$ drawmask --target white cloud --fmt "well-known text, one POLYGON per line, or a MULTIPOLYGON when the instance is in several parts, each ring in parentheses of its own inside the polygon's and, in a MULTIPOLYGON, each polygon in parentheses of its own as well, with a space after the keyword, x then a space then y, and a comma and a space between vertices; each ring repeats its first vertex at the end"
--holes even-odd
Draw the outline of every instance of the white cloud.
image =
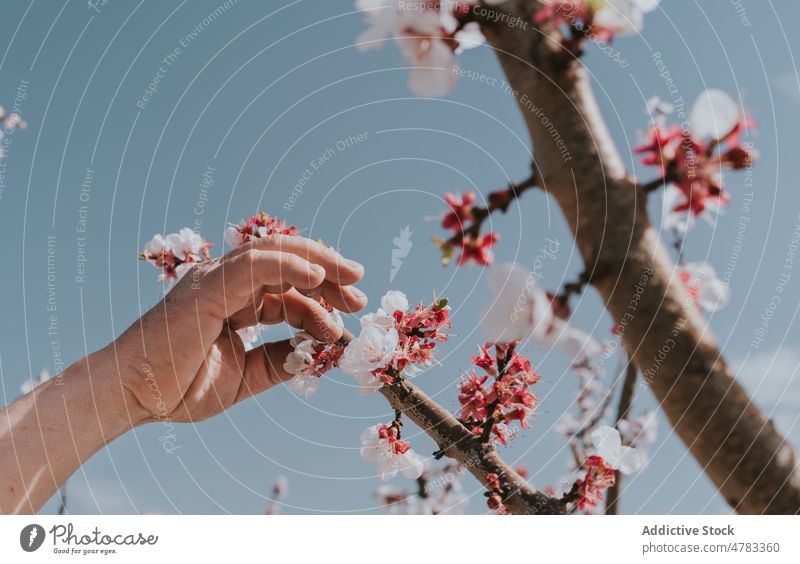
POLYGON ((800 446, 800 350, 784 348, 752 354, 747 358, 733 363, 737 371, 739 380, 751 395, 757 405, 767 417, 772 419, 779 431, 797 447, 800 446))
POLYGON ((800 101, 800 85, 798 81, 798 77, 795 71, 788 71, 775 76, 774 75, 773 82, 776 88, 781 92, 787 95, 796 101, 800 101))

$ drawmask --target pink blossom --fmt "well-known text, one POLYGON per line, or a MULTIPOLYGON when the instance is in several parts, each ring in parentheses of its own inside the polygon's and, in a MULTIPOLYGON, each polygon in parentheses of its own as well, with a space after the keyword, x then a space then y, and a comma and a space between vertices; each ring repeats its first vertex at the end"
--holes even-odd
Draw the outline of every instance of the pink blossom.
POLYGON ((408 299, 402 292, 390 291, 381 299, 381 308, 374 313, 365 315, 361 321, 361 334, 346 347, 341 364, 342 370, 356 378, 363 394, 373 392, 385 384, 391 384, 401 375, 408 377, 415 375, 419 367, 431 364, 436 343, 448 339, 443 330, 450 327, 447 300, 439 299, 429 306, 420 305, 409 311, 408 299))
POLYGON ((584 464, 586 471, 585 477, 576 481, 576 488, 577 492, 576 505, 579 510, 583 510, 588 506, 593 507, 603 499, 603 491, 615 483, 615 478, 614 469, 608 466, 601 456, 594 455, 586 458, 584 464))
POLYGON ((509 426, 515 422, 524 429, 535 412, 538 402, 537 397, 529 388, 539 381, 539 377, 533 370, 529 360, 518 354, 515 350, 516 344, 494 344, 495 354, 493 359, 487 352, 493 344, 487 343, 481 349, 481 354, 471 359, 474 365, 487 373, 480 377, 473 371, 461 379, 458 385, 459 394, 458 399, 461 406, 460 419, 474 434, 485 437, 489 433, 493 434, 496 440, 503 444, 507 444, 507 433, 509 426))
POLYGON ((730 301, 730 287, 718 278, 712 265, 706 262, 692 262, 680 265, 678 274, 679 278, 686 288, 690 296, 703 311, 714 312, 724 308, 730 301))
POLYGON ((472 209, 476 196, 474 192, 469 191, 460 196, 447 191, 443 196, 451 211, 444 215, 442 221, 442 226, 446 229, 451 229, 457 232, 461 232, 464 228, 466 223, 473 220, 472 209))
POLYGON ((393 425, 379 424, 366 428, 361 435, 361 456, 365 461, 377 463, 378 477, 382 480, 386 481, 395 477, 399 471, 403 476, 412 479, 418 479, 424 470, 423 461, 411 448, 407 442, 400 440, 397 426, 393 425))
POLYGON ((358 48, 363 51, 381 47, 388 36, 392 35, 406 58, 414 65, 410 78, 410 89, 418 96, 442 97, 454 88, 458 80, 457 65, 455 55, 462 50, 477 46, 483 41, 478 26, 472 22, 462 24, 457 17, 465 14, 455 2, 403 2, 396 0, 356 0, 356 7, 364 11, 370 27, 358 37, 358 48))
POLYGON ((667 227, 673 227, 684 233, 691 225, 691 217, 702 215, 708 217, 730 201, 730 197, 723 187, 721 172, 725 169, 739 170, 751 166, 755 158, 755 152, 749 147, 740 143, 742 131, 755 126, 755 122, 741 112, 738 105, 726 93, 709 88, 699 96, 692 109, 689 120, 691 129, 681 130, 677 125, 667 126, 661 113, 649 129, 647 142, 635 148, 635 152, 643 154, 642 164, 658 167, 665 181, 676 189, 665 195, 664 211, 667 227))
POLYGON ((467 264, 471 261, 481 266, 490 266, 493 262, 494 256, 491 250, 496 244, 500 237, 496 232, 490 232, 483 235, 474 237, 466 235, 462 237, 460 242, 461 254, 457 260, 457 265, 467 264))
POLYGON ((225 230, 225 241, 230 245, 235 247, 256 239, 266 237, 272 235, 298 235, 298 230, 296 226, 287 224, 282 220, 263 212, 259 212, 258 214, 229 227, 225 230))
POLYGON ((188 228, 183 228, 177 233, 173 233, 164 237, 160 234, 155 235, 145 246, 144 250, 139 255, 140 259, 151 263, 162 270, 159 280, 164 281, 180 279, 194 264, 209 261, 209 250, 213 245, 205 241, 201 235, 188 228))
POLYGON ((543 0, 543 6, 534 16, 534 23, 549 22, 571 28, 575 32, 601 41, 610 42, 615 34, 627 35, 642 32, 645 14, 655 9, 661 0, 543 0))
POLYGON ((283 367, 286 372, 294 375, 289 384, 290 389, 309 400, 318 388, 321 376, 339 364, 344 352, 342 346, 336 343, 330 344, 324 344, 317 341, 310 335, 304 332, 299 332, 289 341, 294 349, 286 357, 283 367))

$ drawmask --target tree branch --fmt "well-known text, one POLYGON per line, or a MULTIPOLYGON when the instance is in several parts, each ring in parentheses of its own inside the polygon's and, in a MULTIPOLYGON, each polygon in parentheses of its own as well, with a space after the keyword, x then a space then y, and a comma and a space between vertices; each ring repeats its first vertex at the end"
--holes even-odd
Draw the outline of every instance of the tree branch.
MULTIPOLYGON (((503 502, 508 512, 516 514, 564 514, 566 510, 566 501, 548 496, 536 490, 503 460, 491 444, 474 435, 448 411, 403 377, 393 384, 382 386, 379 390, 395 411, 396 420, 401 412, 410 419, 436 442, 439 448, 438 452, 455 460, 485 486, 487 486, 487 474, 494 473, 500 478, 503 494, 503 502)), ((346 328, 339 343, 347 345, 354 337, 346 328)))
MULTIPOLYGON (((553 55, 563 51, 554 28, 520 29, 497 23, 482 22, 484 34, 495 49, 522 112, 534 146, 543 188, 556 199, 573 233, 588 270, 602 274, 591 279, 622 331, 626 348, 634 353, 633 359, 677 432, 726 500, 738 513, 800 513, 800 476, 796 454, 752 402, 721 355, 703 320, 680 283, 671 284, 673 263, 647 217, 644 194, 635 188, 635 183, 628 175, 593 95, 588 72, 576 58, 565 64, 553 55)), ((503 5, 513 15, 529 21, 539 2, 510 0, 503 5)))
POLYGON ((509 184, 505 190, 494 192, 489 195, 489 202, 487 206, 483 207, 476 206, 472 208, 472 214, 474 219, 469 226, 465 226, 443 244, 453 246, 458 245, 467 237, 477 237, 480 233, 482 226, 485 221, 493 212, 498 211, 505 213, 512 202, 516 201, 525 191, 538 186, 538 176, 534 167, 534 170, 530 177, 519 183, 515 183, 509 184), (497 197, 498 201, 492 201, 493 197, 497 197))
POLYGON ((490 473, 498 474, 503 488, 503 502, 510 513, 521 514, 564 514, 567 505, 559 499, 549 497, 536 490, 503 461, 494 448, 469 432, 455 417, 407 380, 401 380, 395 384, 384 386, 379 390, 386 398, 393 408, 401 411, 434 440, 445 455, 455 460, 483 484, 487 486, 486 475, 490 473))

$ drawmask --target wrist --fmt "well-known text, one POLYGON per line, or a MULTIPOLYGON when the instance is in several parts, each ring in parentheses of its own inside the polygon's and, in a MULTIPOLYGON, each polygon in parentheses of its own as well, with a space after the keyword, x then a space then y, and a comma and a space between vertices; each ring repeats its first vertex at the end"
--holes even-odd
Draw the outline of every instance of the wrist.
POLYGON ((150 414, 137 400, 135 395, 130 392, 127 383, 131 380, 123 372, 127 369, 117 362, 113 350, 106 347, 75 362, 69 369, 75 371, 73 376, 76 387, 80 388, 93 404, 99 421, 112 439, 145 422, 150 414))

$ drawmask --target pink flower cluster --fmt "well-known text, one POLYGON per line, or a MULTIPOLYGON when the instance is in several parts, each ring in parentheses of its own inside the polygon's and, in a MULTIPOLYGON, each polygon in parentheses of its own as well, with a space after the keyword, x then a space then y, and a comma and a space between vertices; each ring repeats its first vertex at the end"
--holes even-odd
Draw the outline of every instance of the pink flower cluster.
POLYGON ((445 193, 443 197, 450 209, 442 215, 441 226, 453 232, 448 239, 436 238, 432 239, 442 253, 442 265, 448 265, 457 250, 461 252, 455 263, 460 266, 471 262, 483 266, 491 265, 494 259, 492 249, 500 239, 500 234, 491 231, 482 235, 480 229, 484 220, 495 210, 505 211, 513 197, 512 189, 496 190, 489 194, 487 207, 475 206, 476 192, 468 191, 459 196, 450 192, 445 193))
POLYGON ((730 197, 723 187, 721 173, 723 169, 739 170, 752 166, 755 156, 751 148, 741 143, 742 133, 757 124, 752 119, 739 113, 737 104, 725 94, 716 90, 706 90, 695 103, 690 118, 691 128, 683 129, 677 125, 667 126, 660 116, 649 129, 647 142, 635 148, 634 152, 643 154, 642 164, 658 167, 666 183, 676 188, 682 196, 682 200, 671 204, 671 213, 689 212, 697 217, 708 209, 715 210, 730 201, 730 197))
POLYGON ((344 352, 344 347, 337 343, 327 344, 316 341, 313 337, 304 332, 299 332, 289 341, 295 349, 288 354, 284 363, 284 370, 288 373, 294 375, 288 386, 295 392, 308 399, 315 393, 319 385, 321 376, 337 366, 344 352))
POLYGON ((475 369, 459 383, 460 420, 476 435, 488 439, 491 435, 502 444, 507 444, 508 426, 516 421, 524 430, 528 419, 534 414, 538 401, 537 396, 529 388, 539 381, 539 376, 533 371, 529 360, 515 353, 516 343, 494 345, 494 356, 490 352, 493 343, 488 343, 479 348, 479 355, 471 358, 472 363, 485 373, 479 377, 475 369))
MULTIPOLYGON (((456 55, 463 51, 480 45, 484 40, 477 23, 471 20, 472 7, 471 2, 457 2, 450 0, 441 0, 425 2, 404 2, 397 0, 356 0, 356 7, 364 12, 369 28, 357 38, 357 48, 362 51, 381 48, 386 40, 391 35, 407 60, 413 64, 409 85, 415 95, 436 97, 443 96, 455 88, 459 76, 456 55)), ((485 3, 495 3, 499 0, 484 0, 485 3)))
POLYGON ((491 210, 491 200, 489 208, 476 207, 474 203, 476 198, 475 192, 469 191, 459 196, 450 192, 444 193, 444 200, 451 209, 442 216, 442 227, 453 231, 453 236, 446 240, 436 238, 434 242, 442 252, 442 265, 449 263, 456 250, 460 249, 461 253, 457 259, 456 264, 460 266, 472 261, 479 265, 484 266, 490 265, 493 261, 493 254, 491 250, 499 239, 499 234, 492 232, 481 235, 480 230, 481 223, 491 210))
POLYGON ((213 245, 203 239, 201 235, 188 228, 182 228, 179 233, 174 233, 164 236, 157 234, 146 244, 143 251, 139 254, 139 258, 149 262, 161 270, 160 281, 165 281, 178 279, 189 270, 193 264, 205 262, 210 259, 209 250, 213 245))
POLYGON ((575 502, 578 510, 583 510, 587 506, 594 507, 599 502, 603 501, 603 491, 611 486, 615 483, 615 476, 614 469, 607 465, 602 457, 593 455, 586 458, 584 465, 586 468, 586 474, 584 478, 576 480, 576 495, 575 502))
POLYGON ((279 218, 270 215, 262 211, 255 215, 234 225, 230 225, 225 232, 225 239, 228 244, 235 247, 256 239, 272 235, 298 235, 298 228, 294 225, 289 225, 279 218))
POLYGON ((446 298, 436 299, 430 306, 419 305, 410 311, 408 300, 402 292, 390 291, 381 299, 381 307, 374 313, 366 315, 361 319, 362 331, 346 348, 340 366, 346 373, 353 375, 360 385, 363 394, 372 392, 384 385, 393 383, 402 373, 409 377, 415 375, 419 365, 428 365, 432 362, 436 343, 446 341, 448 337, 444 330, 450 327, 449 310, 446 298))
POLYGON ((400 422, 397 420, 389 424, 374 425, 364 430, 361 435, 361 456, 366 461, 377 463, 378 477, 385 481, 394 478, 398 472, 411 479, 417 479, 422 475, 424 468, 423 460, 413 451, 408 443, 400 439, 400 422))
POLYGON ((534 23, 541 24, 548 22, 555 25, 566 27, 570 32, 570 37, 562 40, 566 47, 574 47, 577 40, 587 38, 599 43, 610 43, 615 34, 634 34, 642 31, 645 14, 655 9, 661 0, 542 0, 543 5, 533 18, 534 23))
POLYGON ((502 491, 502 486, 498 474, 494 473, 488 473, 486 476, 486 483, 487 491, 485 494, 487 498, 487 506, 492 510, 499 514, 507 514, 507 510, 503 502, 502 491))

